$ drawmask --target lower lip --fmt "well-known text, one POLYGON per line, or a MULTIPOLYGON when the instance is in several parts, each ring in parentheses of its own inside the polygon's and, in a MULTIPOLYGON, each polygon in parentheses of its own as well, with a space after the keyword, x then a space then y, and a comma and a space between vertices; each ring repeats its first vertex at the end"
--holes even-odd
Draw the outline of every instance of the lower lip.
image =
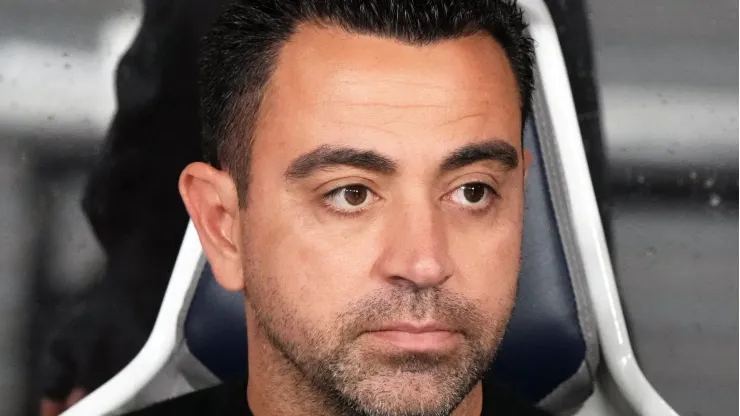
POLYGON ((431 331, 418 333, 414 333, 402 331, 389 330, 387 331, 380 331, 370 332, 369 335, 384 342, 391 344, 396 347, 406 350, 424 352, 447 350, 454 347, 458 343, 458 338, 455 333, 448 331, 431 331))

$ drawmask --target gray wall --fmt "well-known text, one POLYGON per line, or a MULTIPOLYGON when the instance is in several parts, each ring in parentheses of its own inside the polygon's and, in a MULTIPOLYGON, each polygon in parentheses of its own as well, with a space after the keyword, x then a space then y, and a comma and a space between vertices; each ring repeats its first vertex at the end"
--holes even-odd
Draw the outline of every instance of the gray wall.
POLYGON ((614 260, 619 286, 638 360, 650 381, 681 415, 737 415, 738 403, 738 213, 737 205, 738 151, 738 5, 736 1, 644 0, 589 0, 611 177, 615 190, 613 210, 614 260))

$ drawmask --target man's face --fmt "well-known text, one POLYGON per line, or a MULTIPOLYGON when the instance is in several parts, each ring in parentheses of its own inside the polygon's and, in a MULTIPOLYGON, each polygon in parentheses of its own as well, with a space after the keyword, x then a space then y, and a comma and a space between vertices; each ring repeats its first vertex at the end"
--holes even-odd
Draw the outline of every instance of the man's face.
POLYGON ((480 35, 418 47, 376 37, 353 35, 337 30, 305 26, 282 48, 275 71, 266 91, 255 129, 247 202, 238 219, 243 237, 239 249, 244 269, 248 317, 272 347, 284 355, 313 386, 336 406, 363 414, 446 414, 458 405, 480 379, 501 338, 514 301, 519 264, 523 209, 524 164, 521 146, 521 118, 516 81, 503 50, 490 38, 480 35))

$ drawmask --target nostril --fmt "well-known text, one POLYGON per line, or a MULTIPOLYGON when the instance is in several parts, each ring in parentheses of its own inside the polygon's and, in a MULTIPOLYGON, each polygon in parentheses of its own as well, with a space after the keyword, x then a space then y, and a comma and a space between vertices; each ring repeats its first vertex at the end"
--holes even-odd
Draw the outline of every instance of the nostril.
POLYGON ((394 275, 396 276, 391 276, 389 280, 395 285, 411 291, 416 292, 422 288, 411 279, 402 276, 394 275))

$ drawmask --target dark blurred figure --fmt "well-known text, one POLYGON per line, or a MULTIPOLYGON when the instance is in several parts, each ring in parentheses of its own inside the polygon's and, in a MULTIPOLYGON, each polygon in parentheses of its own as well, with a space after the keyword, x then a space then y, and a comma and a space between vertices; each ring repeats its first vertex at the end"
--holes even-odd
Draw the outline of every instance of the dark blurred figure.
POLYGON ((120 62, 116 76, 118 109, 109 131, 98 164, 91 173, 82 204, 85 213, 107 256, 105 272, 99 282, 53 332, 40 364, 43 391, 42 414, 54 415, 102 384, 126 365, 143 346, 153 326, 187 222, 187 215, 177 189, 179 174, 186 165, 201 158, 196 69, 198 42, 225 0, 145 0, 143 21, 139 34, 120 62))
MULTIPOLYGON (((179 174, 188 163, 202 159, 196 78, 196 66, 199 41, 219 11, 230 0, 144 0, 144 18, 137 38, 120 62, 116 76, 118 108, 97 166, 91 174, 82 206, 107 256, 106 268, 101 280, 52 333, 40 365, 43 396, 40 409, 43 416, 56 415, 104 383, 131 361, 143 346, 153 326, 188 220, 177 186, 179 174)), ((565 57, 589 164, 604 222, 608 226, 605 168, 597 94, 587 13, 583 0, 546 0, 556 25, 565 57)))

